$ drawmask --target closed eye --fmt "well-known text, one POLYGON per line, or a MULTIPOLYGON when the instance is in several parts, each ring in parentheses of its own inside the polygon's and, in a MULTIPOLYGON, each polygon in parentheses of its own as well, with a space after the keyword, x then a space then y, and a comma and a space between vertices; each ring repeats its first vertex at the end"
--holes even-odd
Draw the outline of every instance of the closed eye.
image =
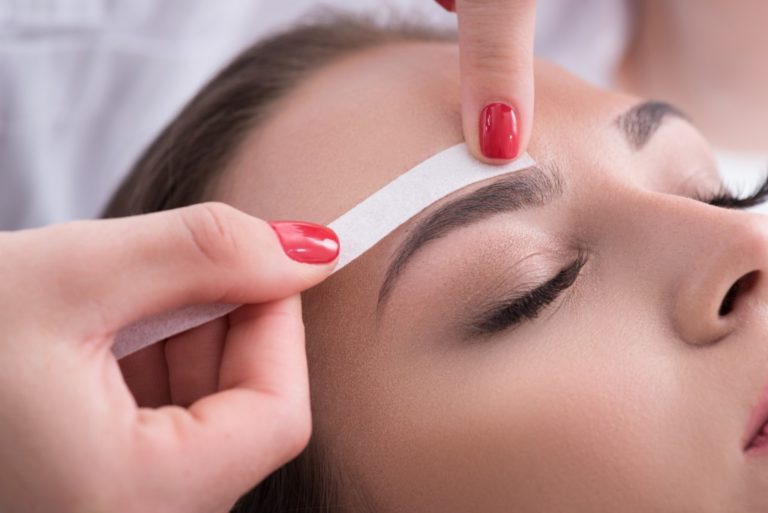
POLYGON ((745 196, 735 194, 723 186, 720 190, 711 195, 698 195, 693 199, 718 207, 732 209, 747 209, 764 203, 768 198, 768 172, 759 184, 757 184, 752 192, 745 196))
MULTIPOLYGON (((561 270, 551 279, 532 290, 517 296, 512 299, 503 301, 496 306, 491 308, 489 313, 470 324, 470 335, 475 336, 491 335, 508 329, 527 321, 535 320, 544 309, 556 300, 560 295, 574 284, 582 268, 586 262, 585 254, 580 253, 577 259, 561 270)), ((768 198, 768 172, 762 181, 756 185, 753 191, 746 195, 735 194, 724 186, 713 194, 697 194, 693 199, 716 207, 732 209, 745 209, 763 204, 768 198)))
POLYGON ((502 302, 470 326, 470 333, 475 336, 488 335, 500 332, 526 321, 534 320, 546 307, 552 303, 565 291, 573 285, 586 262, 586 254, 580 253, 577 259, 561 270, 552 278, 534 289, 509 300, 502 302))

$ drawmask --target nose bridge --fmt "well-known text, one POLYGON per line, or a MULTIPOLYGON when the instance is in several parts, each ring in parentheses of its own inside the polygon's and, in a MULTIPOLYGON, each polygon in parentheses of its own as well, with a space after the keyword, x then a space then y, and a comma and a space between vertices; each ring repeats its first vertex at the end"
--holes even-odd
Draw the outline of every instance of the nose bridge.
POLYGON ((665 212, 663 207, 659 208, 655 214, 668 218, 667 223, 674 226, 674 238, 681 242, 676 246, 682 249, 690 248, 691 252, 690 256, 693 261, 700 261, 701 265, 689 265, 693 268, 712 273, 732 271, 744 274, 753 271, 763 271, 768 263, 768 216, 736 210, 714 207, 698 202, 693 202, 680 198, 674 198, 669 212, 665 212))
POLYGON ((624 245, 638 255, 648 254, 653 261, 660 262, 669 254, 689 268, 699 269, 698 261, 720 260, 722 268, 729 263, 745 265, 751 260, 753 266, 762 267, 768 263, 768 216, 760 214, 714 207, 691 199, 663 194, 641 192, 633 194, 633 198, 616 196, 612 210, 619 215, 611 216, 617 226, 624 245))
POLYGON ((750 300, 768 298, 766 282, 768 266, 768 216, 714 207, 682 198, 645 192, 624 200, 622 205, 613 205, 620 212, 616 218, 624 228, 617 231, 620 249, 644 282, 644 287, 651 287, 661 304, 662 315, 667 315, 674 329, 685 342, 700 345, 720 340, 738 327, 738 319, 748 314, 750 300), (724 306, 735 290, 741 295, 732 314, 724 306), (738 283, 750 285, 739 288, 738 283))
POLYGON ((721 233, 726 244, 733 244, 732 252, 736 253, 735 257, 749 261, 755 266, 755 270, 759 271, 768 264, 768 218, 763 214, 750 213, 738 211, 731 211, 727 222, 723 225, 721 233))

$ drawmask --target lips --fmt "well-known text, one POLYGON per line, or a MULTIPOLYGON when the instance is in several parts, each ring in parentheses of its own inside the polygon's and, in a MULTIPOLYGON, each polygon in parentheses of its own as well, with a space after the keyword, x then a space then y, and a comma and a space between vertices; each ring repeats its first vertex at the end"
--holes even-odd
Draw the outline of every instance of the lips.
POLYGON ((766 383, 759 396, 758 400, 751 413, 745 433, 743 446, 745 452, 753 452, 768 453, 768 383, 766 383))

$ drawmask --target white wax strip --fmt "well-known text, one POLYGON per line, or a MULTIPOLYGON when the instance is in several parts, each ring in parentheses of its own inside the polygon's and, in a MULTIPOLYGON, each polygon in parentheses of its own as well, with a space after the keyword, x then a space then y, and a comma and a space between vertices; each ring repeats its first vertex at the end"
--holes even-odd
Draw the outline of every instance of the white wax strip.
MULTIPOLYGON (((341 247, 338 263, 333 272, 337 272, 371 248, 395 229, 438 200, 464 187, 486 179, 531 167, 536 164, 527 153, 507 165, 493 166, 481 163, 471 156, 465 144, 461 143, 432 156, 392 181, 328 225, 339 236, 341 247)), ((240 305, 210 304, 192 306, 159 315, 134 323, 119 331, 113 346, 113 352, 118 359, 152 344, 228 314, 240 305)))

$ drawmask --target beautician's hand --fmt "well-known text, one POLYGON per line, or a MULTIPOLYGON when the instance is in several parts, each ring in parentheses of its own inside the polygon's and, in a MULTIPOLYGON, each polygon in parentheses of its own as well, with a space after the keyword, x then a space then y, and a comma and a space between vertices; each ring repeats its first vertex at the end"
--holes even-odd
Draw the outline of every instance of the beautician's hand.
POLYGON ((505 162, 516 157, 526 150, 533 125, 534 101, 533 50, 535 18, 535 0, 436 0, 447 10, 456 12, 458 17, 462 97, 462 118, 464 135, 471 152, 481 160, 493 163, 505 162))
POLYGON ((35 230, 0 234, 0 324, 0 512, 103 512, 225 512, 242 493, 304 449, 311 431, 308 380, 299 292, 320 282, 330 273, 339 246, 331 231, 314 225, 268 224, 220 204, 206 204, 162 213, 115 220, 77 222, 35 230), (186 408, 170 406, 155 409, 139 408, 125 384, 110 348, 116 330, 137 319, 189 303, 225 302, 246 304, 229 316, 215 393, 199 399, 186 408))

